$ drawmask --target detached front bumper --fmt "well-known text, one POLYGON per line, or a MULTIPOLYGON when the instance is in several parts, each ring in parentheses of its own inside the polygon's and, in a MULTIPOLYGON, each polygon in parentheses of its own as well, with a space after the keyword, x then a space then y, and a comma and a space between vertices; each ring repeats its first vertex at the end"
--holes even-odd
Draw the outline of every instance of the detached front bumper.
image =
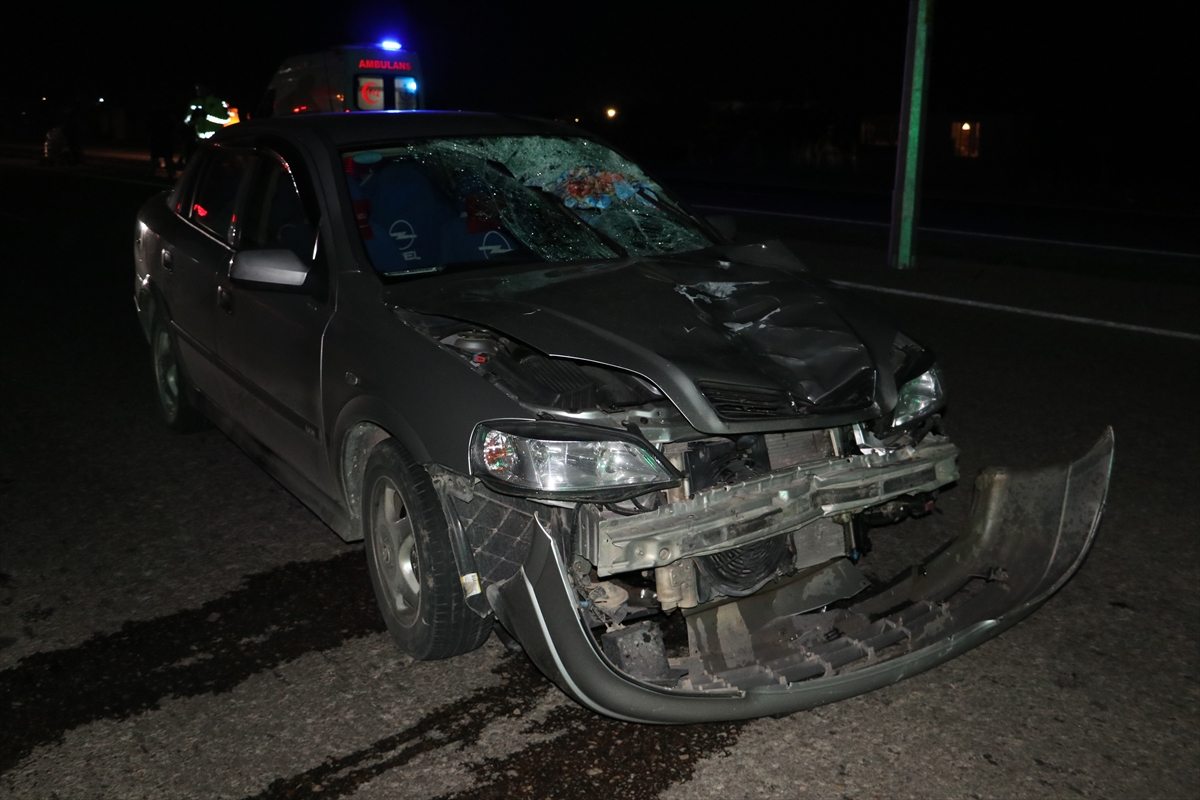
POLYGON ((1114 442, 1110 428, 1088 454, 1073 463, 1029 472, 990 468, 980 475, 968 530, 932 559, 893 586, 840 612, 801 614, 813 606, 786 606, 798 594, 785 587, 720 605, 689 620, 692 654, 671 664, 689 671, 673 688, 661 688, 621 672, 608 661, 581 620, 557 542, 539 530, 520 570, 511 579, 488 586, 488 598, 500 621, 516 635, 538 667, 581 704, 614 718, 645 723, 682 723, 742 719, 795 712, 876 689, 929 669, 1001 633, 1035 610, 1072 577, 1089 551, 1102 514, 1112 466, 1114 442))

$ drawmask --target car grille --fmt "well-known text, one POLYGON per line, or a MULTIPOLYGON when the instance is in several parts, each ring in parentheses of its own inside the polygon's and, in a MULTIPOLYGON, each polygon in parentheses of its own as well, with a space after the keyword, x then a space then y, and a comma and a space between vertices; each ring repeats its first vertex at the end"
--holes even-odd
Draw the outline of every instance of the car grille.
POLYGON ((874 401, 875 371, 864 367, 817 403, 810 403, 781 389, 742 386, 709 382, 698 382, 697 386, 721 419, 732 422, 776 418, 786 418, 864 409, 874 401))
POLYGON ((800 413, 788 394, 784 391, 704 382, 699 382, 698 388, 715 410, 720 418, 729 421, 737 421, 796 416, 800 413))

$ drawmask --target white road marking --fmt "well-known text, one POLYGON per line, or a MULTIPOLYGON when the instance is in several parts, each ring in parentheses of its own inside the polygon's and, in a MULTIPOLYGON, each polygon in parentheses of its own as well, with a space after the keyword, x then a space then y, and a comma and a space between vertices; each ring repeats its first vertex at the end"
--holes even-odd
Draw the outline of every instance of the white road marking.
POLYGON ((1068 241, 975 232, 961 231, 940 228, 920 227, 919 231, 961 236, 996 239, 1009 241, 1102 250, 1169 257, 1195 259, 1200 260, 1200 254, 1174 251, 1168 251, 1120 246, 1068 241))
MULTIPOLYGON (((1200 259, 1200 254, 1078 242, 965 231, 921 226, 919 230, 923 232, 1028 243, 1071 247, 1193 259, 1200 259)), ((727 213, 769 216, 875 227, 890 227, 890 223, 793 213, 700 204, 695 204, 696 208, 727 213)))
POLYGON ((1200 334, 1143 326, 1031 309, 944 296, 922 292, 884 287, 837 280, 830 280, 835 284, 843 287, 910 297, 1023 315, 1057 320, 1183 339, 1190 341, 1200 342, 1200 334))
POLYGON ((875 222, 846 218, 812 215, 787 212, 780 212, 701 204, 692 204, 696 208, 711 211, 717 211, 736 214, 744 214, 790 218, 824 222, 831 222, 880 227, 890 227, 890 223, 875 222))

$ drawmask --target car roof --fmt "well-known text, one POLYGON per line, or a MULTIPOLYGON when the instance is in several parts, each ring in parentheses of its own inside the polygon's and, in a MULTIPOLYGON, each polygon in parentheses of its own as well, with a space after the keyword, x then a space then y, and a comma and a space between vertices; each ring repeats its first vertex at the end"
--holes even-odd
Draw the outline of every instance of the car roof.
POLYGON ((315 133, 339 149, 359 143, 371 143, 394 139, 464 136, 525 135, 578 136, 591 137, 581 129, 551 121, 522 116, 456 111, 380 111, 372 112, 301 114, 252 120, 222 129, 213 140, 234 139, 247 135, 279 134, 297 136, 315 133))

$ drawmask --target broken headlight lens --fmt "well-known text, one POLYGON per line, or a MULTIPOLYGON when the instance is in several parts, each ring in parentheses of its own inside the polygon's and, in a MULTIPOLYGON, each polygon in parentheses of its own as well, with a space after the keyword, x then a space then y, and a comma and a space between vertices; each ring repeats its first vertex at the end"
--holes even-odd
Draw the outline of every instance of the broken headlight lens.
POLYGON ((940 372, 938 366, 933 366, 927 371, 904 384, 899 390, 897 403, 893 415, 892 428, 901 427, 913 421, 929 415, 938 410, 945 404, 945 396, 942 386, 940 372))
POLYGON ((679 479, 667 461, 651 447, 620 431, 561 423, 502 422, 477 425, 473 433, 470 454, 471 473, 501 490, 512 493, 606 502, 635 496, 676 483, 679 479))

